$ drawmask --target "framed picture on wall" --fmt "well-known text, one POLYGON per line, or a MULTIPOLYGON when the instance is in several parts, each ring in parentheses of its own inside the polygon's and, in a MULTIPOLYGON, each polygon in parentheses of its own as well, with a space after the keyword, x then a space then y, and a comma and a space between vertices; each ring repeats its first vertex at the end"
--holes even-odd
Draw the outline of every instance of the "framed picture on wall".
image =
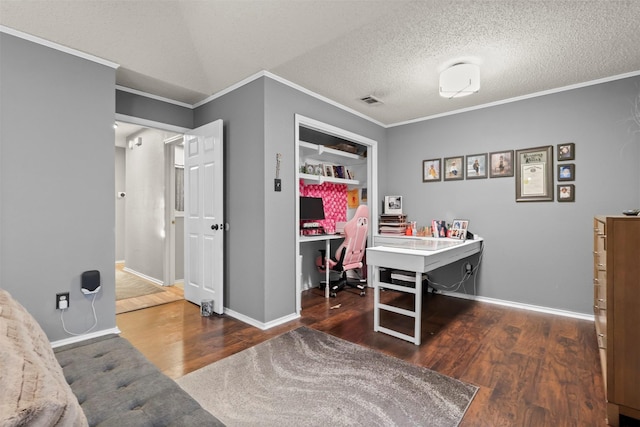
POLYGON ((466 179, 474 179, 487 178, 487 154, 477 154, 466 156, 466 179))
POLYGON ((516 150, 516 202, 529 201, 553 201, 554 197, 553 190, 553 146, 545 146, 527 149, 516 150))
POLYGON ((560 164, 556 167, 558 168, 557 175, 558 173, 557 180, 560 181, 571 181, 575 180, 575 164, 560 164))
POLYGON ((572 184, 563 184, 558 186, 557 190, 558 194, 558 202, 575 202, 575 186, 572 184))
POLYGON ((457 180, 464 180, 464 156, 458 156, 456 157, 450 157, 444 159, 444 181, 457 180))
POLYGON ((423 160, 422 170, 422 174, 423 182, 436 182, 441 181, 441 159, 437 159, 423 160))
POLYGON ((384 214, 402 214, 402 196, 385 196, 384 203, 384 214))
POLYGON ((513 161, 514 155, 514 150, 508 150, 506 151, 494 152, 490 153, 490 170, 489 174, 490 178, 507 177, 513 177, 514 175, 513 161))
POLYGON ((558 161, 573 160, 575 159, 575 143, 564 143, 562 144, 558 144, 557 146, 558 154, 557 152, 558 161))

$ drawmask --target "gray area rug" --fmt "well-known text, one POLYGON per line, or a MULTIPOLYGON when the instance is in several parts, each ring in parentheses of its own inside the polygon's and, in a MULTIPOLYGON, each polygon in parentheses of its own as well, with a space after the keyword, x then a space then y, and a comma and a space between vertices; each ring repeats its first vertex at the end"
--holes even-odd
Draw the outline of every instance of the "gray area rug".
POLYGON ((135 275, 119 269, 116 269, 115 279, 116 285, 116 300, 127 299, 166 291, 162 287, 149 282, 135 275))
POLYGON ((325 426, 329 425, 386 426, 458 426, 478 388, 428 369, 420 367, 312 329, 301 327, 195 371, 177 380, 178 384, 205 408, 228 426, 325 426))

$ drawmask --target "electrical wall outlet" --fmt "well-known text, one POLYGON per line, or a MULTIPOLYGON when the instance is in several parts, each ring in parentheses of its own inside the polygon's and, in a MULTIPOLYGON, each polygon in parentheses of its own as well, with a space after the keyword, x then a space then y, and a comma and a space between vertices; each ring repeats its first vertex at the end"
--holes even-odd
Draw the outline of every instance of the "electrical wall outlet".
POLYGON ((468 262, 464 264, 465 269, 465 273, 469 275, 472 275, 473 273, 473 267, 471 263, 468 262))
POLYGON ((69 307, 69 292, 65 292, 67 293, 57 293, 56 296, 56 309, 61 310, 68 309, 69 307))

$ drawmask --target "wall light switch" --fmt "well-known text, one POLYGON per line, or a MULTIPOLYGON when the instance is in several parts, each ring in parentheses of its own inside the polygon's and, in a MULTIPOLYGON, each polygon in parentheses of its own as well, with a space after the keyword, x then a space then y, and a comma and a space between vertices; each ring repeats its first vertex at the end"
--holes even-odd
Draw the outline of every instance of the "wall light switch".
POLYGON ((274 183, 274 191, 277 192, 281 192, 282 187, 281 184, 281 179, 277 178, 275 178, 274 183))

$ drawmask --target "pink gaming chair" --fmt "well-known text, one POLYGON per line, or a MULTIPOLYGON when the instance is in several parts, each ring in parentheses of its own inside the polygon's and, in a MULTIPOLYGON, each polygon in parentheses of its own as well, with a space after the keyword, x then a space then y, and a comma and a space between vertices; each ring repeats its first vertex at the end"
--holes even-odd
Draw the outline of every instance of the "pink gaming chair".
MULTIPOLYGON (((359 269, 363 268, 363 258, 365 254, 368 229, 368 225, 369 211, 367 205, 360 205, 357 209, 353 218, 346 223, 344 227, 345 238, 343 242, 337 249, 334 257, 329 258, 329 268, 333 271, 340 272, 341 276, 339 280, 330 282, 330 296, 335 297, 338 291, 347 286, 359 288, 361 297, 365 295, 366 284, 359 282, 355 285, 348 282, 346 273, 348 270, 359 269)), ((318 262, 319 271, 324 271, 325 266, 324 262, 318 262)))

